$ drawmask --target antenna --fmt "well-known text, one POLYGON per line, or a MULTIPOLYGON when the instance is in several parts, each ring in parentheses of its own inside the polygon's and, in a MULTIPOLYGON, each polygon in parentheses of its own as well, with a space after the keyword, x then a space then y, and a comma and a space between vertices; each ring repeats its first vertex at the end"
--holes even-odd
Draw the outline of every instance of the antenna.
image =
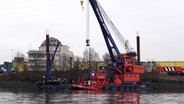
POLYGON ((49 35, 49 31, 50 30, 46 29, 46 35, 49 35))
POLYGON ((139 36, 140 36, 140 31, 136 31, 136 35, 139 36))

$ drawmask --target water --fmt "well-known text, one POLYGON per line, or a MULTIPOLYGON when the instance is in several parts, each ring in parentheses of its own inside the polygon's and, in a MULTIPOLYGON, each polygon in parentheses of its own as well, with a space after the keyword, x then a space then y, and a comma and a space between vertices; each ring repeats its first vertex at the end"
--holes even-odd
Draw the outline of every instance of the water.
POLYGON ((121 103, 126 104, 184 104, 184 93, 162 93, 134 92, 103 92, 85 91, 70 91, 50 92, 41 92, 37 93, 33 92, 16 92, 4 91, 0 91, 0 104, 123 104, 121 103))

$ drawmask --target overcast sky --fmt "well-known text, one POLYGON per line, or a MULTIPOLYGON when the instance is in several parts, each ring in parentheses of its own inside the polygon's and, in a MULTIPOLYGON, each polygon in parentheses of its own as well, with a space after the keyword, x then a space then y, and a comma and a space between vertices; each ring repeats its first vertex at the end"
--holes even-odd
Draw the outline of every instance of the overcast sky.
MULTIPOLYGON (((85 32, 85 10, 83 11, 80 5, 80 0, 0 0, 0 32, 1 36, 0 41, 0 63, 3 63, 5 61, 11 61, 12 57, 12 52, 15 57, 16 52, 19 51, 23 53, 27 56, 28 50, 33 49, 37 49, 45 39, 46 30, 49 30, 50 37, 54 37, 60 40, 62 44, 70 46, 70 51, 74 52, 74 55, 82 56, 85 49, 85 41, 86 37, 85 32), (11 51, 12 48, 14 51, 11 51)), ((102 6, 105 10, 107 14, 125 38, 125 39, 129 40, 130 45, 136 50, 136 31, 140 31, 141 41, 141 60, 145 61, 149 60, 162 61, 184 61, 184 40, 184 0, 99 0, 102 6)), ((95 49, 95 51, 99 53, 100 56, 104 54, 107 50, 99 25, 90 5, 90 31, 91 47, 95 49)))

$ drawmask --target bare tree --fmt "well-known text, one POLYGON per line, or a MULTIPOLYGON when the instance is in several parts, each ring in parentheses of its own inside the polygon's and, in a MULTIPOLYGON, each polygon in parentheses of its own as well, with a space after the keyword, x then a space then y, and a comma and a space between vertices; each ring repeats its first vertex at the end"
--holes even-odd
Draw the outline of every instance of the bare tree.
MULTIPOLYGON (((32 70, 37 71, 39 70, 39 66, 40 66, 42 60, 40 58, 38 54, 35 54, 33 58, 34 69, 32 70)), ((46 70, 46 69, 45 68, 45 70, 46 70)))
POLYGON ((156 62, 154 61, 148 61, 144 63, 143 62, 144 69, 145 67, 145 72, 154 72, 156 70, 154 70, 156 66, 156 62))
POLYGON ((18 51, 17 51, 15 56, 17 57, 21 57, 24 58, 25 56, 22 52, 18 51))
POLYGON ((67 55, 68 54, 63 53, 62 55, 61 64, 61 68, 64 70, 69 70, 71 68, 71 64, 72 58, 67 55))
MULTIPOLYGON (((24 57, 26 56, 22 53, 20 51, 17 51, 14 58, 14 61, 16 63, 14 67, 15 68, 15 70, 20 71, 21 70, 21 64, 23 65, 24 64, 24 57)), ((22 66, 22 68, 25 68, 22 66)), ((24 69, 23 70, 24 70, 24 69)))
POLYGON ((75 56, 74 63, 74 68, 76 69, 80 69, 80 62, 82 62, 82 57, 78 56, 75 56))
POLYGON ((106 65, 108 65, 110 63, 111 59, 109 53, 105 53, 102 57, 106 65))
POLYGON ((88 67, 97 69, 98 67, 98 61, 100 61, 99 54, 94 50, 95 49, 90 47, 84 51, 83 56, 83 62, 87 63, 88 67))
POLYGON ((79 61, 77 62, 82 62, 83 58, 79 56, 75 56, 74 61, 76 62, 79 61))

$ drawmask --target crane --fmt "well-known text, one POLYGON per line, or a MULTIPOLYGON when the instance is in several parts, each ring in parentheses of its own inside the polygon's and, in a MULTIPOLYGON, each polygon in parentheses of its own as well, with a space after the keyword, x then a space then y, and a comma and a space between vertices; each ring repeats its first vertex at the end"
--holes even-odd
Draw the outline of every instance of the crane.
POLYGON ((60 42, 57 42, 54 52, 51 59, 50 59, 49 44, 49 36, 47 33, 46 38, 46 50, 47 62, 46 60, 47 64, 45 76, 43 76, 43 80, 41 82, 40 80, 36 82, 36 87, 40 89, 54 88, 59 87, 57 88, 61 88, 64 87, 60 84, 60 80, 58 80, 54 79, 52 75, 51 76, 51 71, 53 64, 56 53, 60 44, 60 42))
POLYGON ((51 73, 51 70, 54 60, 57 50, 60 44, 60 42, 58 42, 54 51, 54 53, 51 60, 49 62, 47 68, 46 75, 45 75, 47 80, 53 80, 51 73))
POLYGON ((107 15, 100 4, 97 0, 89 0, 89 2, 91 5, 93 10, 101 29, 104 39, 110 55, 111 59, 112 70, 114 71, 113 75, 113 83, 110 82, 107 78, 107 71, 103 70, 103 69, 99 71, 93 71, 93 70, 88 74, 89 78, 87 84, 86 83, 84 80, 79 80, 77 84, 72 84, 72 89, 76 89, 81 90, 79 89, 86 90, 108 90, 116 88, 116 89, 120 88, 121 89, 131 89, 133 88, 134 90, 139 89, 150 89, 152 88, 152 84, 148 82, 142 82, 140 78, 141 74, 145 73, 144 72, 144 68, 142 65, 138 65, 134 63, 136 55, 136 54, 132 49, 128 43, 123 37, 115 26, 112 22, 108 17, 107 15), (117 35, 118 38, 124 45, 126 52, 127 53, 121 54, 112 36, 111 31, 109 31, 109 27, 110 27, 112 31, 113 29, 116 36, 117 35), (108 27, 106 24, 107 23, 111 26, 108 27))
POLYGON ((115 32, 118 37, 121 37, 122 40, 124 41, 124 40, 120 34, 120 33, 116 28, 112 22, 110 20, 104 10, 100 4, 97 0, 89 0, 90 4, 91 4, 92 8, 100 26, 104 39, 110 55, 112 63, 112 67, 114 70, 114 84, 116 85, 120 85, 124 83, 125 82, 136 82, 140 81, 140 74, 144 73, 144 67, 140 65, 136 65, 134 62, 134 61, 136 54, 136 53, 131 51, 131 47, 130 49, 129 46, 126 42, 125 46, 128 51, 127 53, 123 54, 121 54, 107 26, 106 24, 107 22, 110 26, 115 32))

